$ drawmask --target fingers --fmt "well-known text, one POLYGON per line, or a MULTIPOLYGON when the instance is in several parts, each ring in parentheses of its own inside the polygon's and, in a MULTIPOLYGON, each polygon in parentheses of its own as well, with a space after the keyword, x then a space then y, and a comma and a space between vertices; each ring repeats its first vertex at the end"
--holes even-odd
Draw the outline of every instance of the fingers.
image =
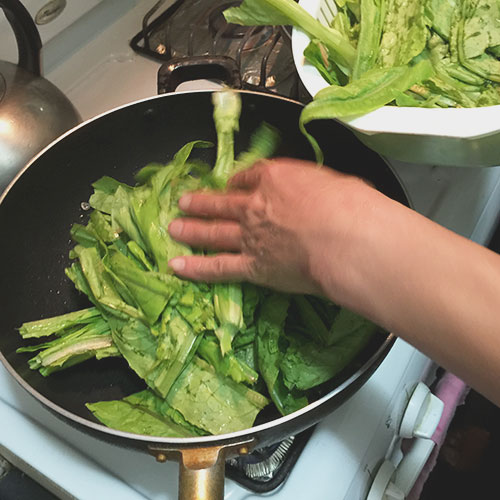
MULTIPOLYGON (((261 179, 261 169, 263 164, 265 164, 265 161, 260 161, 253 166, 236 174, 229 180, 228 185, 231 189, 237 189, 250 190, 255 188, 259 183, 261 179)), ((271 163, 270 160, 266 162, 271 163)))
POLYGON ((225 281, 234 282, 247 281, 250 277, 250 262, 248 257, 240 254, 219 254, 214 256, 196 256, 176 257, 169 262, 169 265, 178 276, 188 279, 200 281, 215 282, 221 282, 225 281))
POLYGON ((275 158, 271 159, 265 159, 257 161, 253 166, 236 174, 229 180, 228 185, 231 189, 252 190, 256 189, 271 171, 276 172, 282 172, 294 167, 309 168, 313 167, 317 168, 317 164, 309 161, 287 158, 275 158))
POLYGON ((235 191, 227 193, 201 192, 189 193, 181 197, 179 201, 179 206, 186 214, 203 217, 238 220, 240 214, 246 203, 247 198, 247 194, 235 191))
POLYGON ((229 251, 239 251, 241 248, 241 229, 238 223, 231 221, 218 220, 210 221, 199 219, 180 218, 173 221, 168 228, 169 234, 175 239, 194 247, 198 247, 229 251))

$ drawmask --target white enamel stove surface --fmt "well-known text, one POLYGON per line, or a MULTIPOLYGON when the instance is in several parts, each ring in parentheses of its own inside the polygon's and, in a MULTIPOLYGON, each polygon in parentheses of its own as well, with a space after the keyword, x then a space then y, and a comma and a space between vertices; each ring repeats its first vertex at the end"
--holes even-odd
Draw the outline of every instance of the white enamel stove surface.
MULTIPOLYGON (((56 418, 21 389, 4 368, 0 366, 0 453, 61 498, 137 500, 141 499, 168 500, 177 498, 177 467, 175 463, 157 464, 151 456, 109 445, 86 435, 56 418)), ((380 367, 360 391, 319 425, 283 487, 267 495, 278 500, 297 500, 310 497, 320 500, 366 499, 373 478, 390 445, 403 408, 418 381, 431 382, 434 368, 429 359, 399 339, 380 367)), ((156 2, 151 0, 102 0, 58 34, 50 34, 44 50, 45 76, 65 92, 85 119, 112 108, 156 93, 156 78, 159 64, 137 55, 128 46, 129 39, 139 31, 143 14, 156 2)), ((394 164, 395 168, 407 188, 415 208, 446 226, 481 243, 487 242, 500 211, 500 168, 480 169, 460 169, 394 164)), ((264 498, 226 480, 226 499, 264 498)))

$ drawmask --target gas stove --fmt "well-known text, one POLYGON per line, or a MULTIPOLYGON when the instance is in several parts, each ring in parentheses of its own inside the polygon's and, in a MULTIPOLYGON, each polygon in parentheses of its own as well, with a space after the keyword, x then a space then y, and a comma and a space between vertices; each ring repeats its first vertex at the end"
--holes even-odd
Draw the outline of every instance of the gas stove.
MULTIPOLYGON (((289 29, 229 30, 221 23, 220 12, 226 2, 205 0, 168 1, 138 0, 100 0, 82 10, 80 2, 67 0, 67 20, 63 11, 56 26, 50 24, 38 26, 42 34, 45 76, 62 90, 86 120, 119 106, 171 90, 172 81, 187 90, 217 86, 221 74, 238 71, 238 86, 287 96, 305 102, 310 99, 297 80, 289 50, 289 29), (215 62, 223 69, 201 74, 184 70, 188 56, 195 56, 196 68, 215 62), (187 31, 189 24, 197 27, 194 36, 187 31), (182 20, 182 27, 174 24, 176 18, 182 20), (209 48, 201 47, 201 40, 205 40, 209 48), (168 69, 168 82, 163 78, 168 69)), ((296 436, 270 450, 257 473, 261 487, 252 486, 239 474, 243 468, 253 477, 256 465, 229 463, 225 490, 227 499, 262 498, 266 476, 275 477, 267 465, 295 449, 293 461, 266 495, 276 499, 301 499, 311 495, 311 484, 317 499, 366 499, 380 465, 398 443, 401 422, 409 400, 419 382, 432 385, 437 368, 433 362, 399 338, 389 354, 366 384, 348 401, 305 436, 296 436)), ((60 498, 93 499, 97 498, 146 499, 173 499, 177 497, 177 465, 173 463, 158 464, 147 455, 101 442, 62 422, 23 391, 4 369, 0 368, 0 454, 60 498)), ((405 164, 387 159, 403 183, 414 208, 439 223, 482 244, 488 243, 500 212, 500 168, 450 168, 405 164)), ((45 2, 32 0, 24 2, 34 17, 45 2)), ((12 59, 7 42, 0 50, 0 59, 12 59)), ((3 37, 5 32, 0 18, 0 32, 3 37)))

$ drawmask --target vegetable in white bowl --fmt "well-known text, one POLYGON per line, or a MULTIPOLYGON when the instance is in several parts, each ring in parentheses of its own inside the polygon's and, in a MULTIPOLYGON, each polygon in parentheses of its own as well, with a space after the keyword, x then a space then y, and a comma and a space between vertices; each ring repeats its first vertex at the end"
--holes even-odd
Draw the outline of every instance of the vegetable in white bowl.
POLYGON ((245 0, 241 7, 228 10, 224 13, 229 21, 241 24, 293 24, 292 46, 295 63, 302 82, 314 99, 306 108, 300 123, 304 125, 312 119, 337 118, 351 128, 361 141, 379 153, 391 159, 416 163, 457 166, 494 166, 500 164, 500 60, 500 25, 499 6, 496 0, 414 0, 403 2, 399 0, 300 0, 298 4, 292 0, 245 0), (324 26, 332 19, 333 27, 324 26))

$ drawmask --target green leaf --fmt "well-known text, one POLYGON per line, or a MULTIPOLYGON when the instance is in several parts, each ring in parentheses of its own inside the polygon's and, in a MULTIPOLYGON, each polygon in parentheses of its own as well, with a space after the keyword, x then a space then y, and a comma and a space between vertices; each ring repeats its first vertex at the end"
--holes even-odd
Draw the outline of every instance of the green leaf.
POLYGON ((200 358, 195 357, 178 378, 167 398, 167 403, 180 412, 188 422, 213 434, 222 434, 234 432, 252 427, 257 415, 268 403, 268 399, 247 387, 217 373, 214 368, 200 358))
POLYGON ((94 188, 94 193, 90 198, 89 203, 91 207, 104 213, 111 214, 114 201, 114 196, 119 187, 122 189, 127 190, 132 189, 127 185, 107 176, 105 176, 92 184, 94 188))
POLYGON ((149 327, 142 322, 137 320, 121 320, 113 318, 110 320, 113 342, 122 355, 126 360, 131 368, 136 374, 147 382, 150 387, 154 388, 154 380, 148 380, 149 373, 153 370, 157 363, 156 357, 157 343, 157 339, 152 333, 149 327))
POLYGON ((403 66, 408 64, 423 51, 426 45, 427 33, 424 16, 424 6, 425 2, 420 1, 396 0, 387 0, 387 6, 379 52, 378 63, 382 68, 387 68, 403 66))
POLYGON ((463 10, 463 49, 465 58, 470 59, 483 55, 490 48, 500 45, 500 6, 497 0, 465 0, 462 4, 471 6, 463 10))
POLYGON ((485 51, 490 47, 500 45, 500 7, 497 2, 485 0, 461 0, 460 16, 456 22, 456 48, 459 61, 464 67, 483 78, 500 83, 500 61, 485 51))
POLYGON ((165 335, 159 336, 156 353, 156 357, 159 363, 146 379, 149 385, 155 389, 162 397, 166 397, 174 383, 184 368, 189 364, 197 349, 202 339, 202 335, 197 335, 186 321, 177 314, 176 314, 167 322, 165 335))
POLYGON ((454 12, 457 7, 456 0, 427 0, 424 4, 424 11, 427 18, 428 18, 433 29, 439 36, 445 40, 449 40, 451 32, 451 28, 454 12))
POLYGON ((244 382, 248 384, 255 384, 258 378, 258 373, 254 370, 246 363, 237 357, 230 351, 223 356, 218 342, 213 338, 205 337, 200 343, 197 354, 214 367, 217 373, 231 378, 236 382, 244 382))
POLYGON ((54 334, 60 336, 69 329, 78 326, 85 325, 92 322, 101 315, 95 307, 92 307, 80 310, 53 317, 23 323, 19 330, 19 332, 23 339, 34 338, 38 338, 54 334))
POLYGON ((191 326, 196 334, 200 333, 206 330, 214 330, 216 325, 212 294, 212 289, 200 283, 183 282, 183 291, 180 295, 175 307, 181 315, 191 326))
POLYGON ((221 348, 222 355, 231 350, 233 337, 244 327, 243 316, 243 297, 242 288, 239 283, 216 283, 214 286, 214 295, 213 295, 215 315, 220 326, 214 331, 219 339, 221 348))
POLYGON ((320 345, 327 345, 329 338, 329 330, 313 306, 305 296, 301 295, 297 295, 293 297, 293 301, 296 306, 304 328, 304 332, 309 335, 311 339, 320 345))
POLYGON ((52 371, 67 365, 71 361, 71 365, 75 364, 74 357, 78 362, 95 356, 98 350, 109 349, 113 344, 109 325, 106 320, 98 316, 86 324, 81 325, 53 340, 40 345, 25 348, 21 348, 16 352, 27 352, 38 350, 38 354, 28 362, 31 369, 39 369, 43 375, 48 374, 46 368, 50 367, 52 371))
POLYGON ((208 433, 199 428, 195 427, 185 420, 181 413, 173 408, 163 399, 159 397, 150 390, 146 390, 133 394, 123 399, 132 404, 138 405, 164 417, 167 417, 180 426, 187 430, 190 435, 197 436, 207 435, 208 433))
POLYGON ((241 100, 239 94, 231 90, 225 90, 212 93, 212 100, 214 107, 213 115, 217 134, 217 156, 215 165, 211 175, 212 183, 219 188, 224 188, 227 182, 234 170, 234 133, 239 130, 239 121, 241 109, 241 100))
POLYGON ((373 111, 391 102, 402 92, 408 89, 415 84, 428 79, 432 74, 432 67, 428 60, 424 60, 413 66, 402 66, 385 69, 374 69, 367 72, 360 78, 343 87, 333 86, 328 87, 318 92, 313 101, 306 105, 300 116, 299 127, 312 144, 318 162, 322 162, 323 158, 320 148, 313 136, 307 132, 305 126, 311 121, 321 119, 333 119, 353 115, 358 115, 373 111))
POLYGON ((148 249, 133 218, 132 213, 132 208, 131 203, 133 191, 126 189, 121 186, 119 186, 114 195, 112 201, 111 214, 113 227, 116 227, 118 232, 124 231, 128 238, 134 241, 145 251, 148 249))
POLYGON ((112 228, 110 221, 110 217, 105 215, 101 212, 95 209, 90 215, 90 220, 89 224, 91 224, 95 232, 101 241, 105 243, 109 243, 114 241, 119 237, 118 233, 112 228))
POLYGON ((379 329, 373 322, 345 308, 341 308, 330 327, 327 345, 333 345, 339 343, 349 336, 354 335, 361 331, 371 333, 369 332, 374 332, 379 329))
POLYGON ((105 266, 111 270, 121 281, 128 290, 142 311, 149 324, 154 324, 175 292, 181 289, 180 280, 174 276, 164 275, 151 271, 145 271, 141 269, 130 259, 126 257, 121 253, 111 248, 103 261, 105 266))
POLYGON ((115 285, 112 278, 106 270, 104 264, 95 248, 85 248, 77 245, 73 250, 79 261, 82 271, 91 294, 91 299, 94 303, 106 306, 108 312, 112 312, 117 311, 119 315, 123 313, 133 318, 143 319, 145 315, 133 305, 127 304, 122 298, 116 289, 115 285))
POLYGON ((70 232, 70 235, 73 241, 85 247, 92 247, 99 248, 99 241, 96 234, 87 227, 77 223, 72 225, 70 232))
POLYGON ((304 56, 309 63, 315 67, 328 84, 333 85, 344 85, 348 82, 348 78, 342 73, 337 64, 330 56, 327 50, 322 43, 317 40, 312 40, 308 45, 304 51, 304 56))
POLYGON ((290 338, 290 345, 280 364, 286 386, 291 389, 307 390, 331 379, 348 365, 368 343, 377 330, 376 324, 364 323, 357 328, 348 331, 340 329, 340 333, 349 333, 342 337, 333 345, 326 347, 317 345, 307 340, 296 336, 290 338))
POLYGON ((243 323, 247 328, 254 323, 255 313, 261 298, 264 294, 264 290, 261 288, 245 281, 242 285, 243 300, 242 305, 243 323))
POLYGON ((304 31, 310 38, 319 40, 327 47, 328 51, 338 59, 338 64, 347 75, 351 73, 356 57, 356 52, 354 48, 344 36, 335 29, 324 26, 293 0, 244 0, 240 6, 229 8, 223 12, 227 22, 244 25, 292 25, 304 31))
POLYGON ((257 358, 259 370, 265 382, 272 400, 280 412, 284 415, 291 413, 307 405, 307 398, 302 394, 290 391, 285 387, 280 368, 283 355, 280 346, 284 338, 284 324, 286 319, 290 301, 289 297, 281 294, 273 294, 267 297, 262 305, 257 322, 257 333, 256 344, 257 358))
POLYGON ((385 14, 385 6, 386 0, 363 0, 361 3, 361 11, 360 30, 357 48, 356 60, 352 75, 352 80, 356 80, 369 70, 374 67, 380 52, 381 37, 385 14))
POLYGON ((122 400, 104 401, 86 404, 87 407, 100 422, 109 427, 125 432, 141 435, 164 437, 187 438, 197 434, 191 431, 187 428, 178 424, 168 416, 157 411, 157 406, 164 402, 156 402, 157 398, 149 391, 143 391, 127 397, 122 400))
POLYGON ((266 123, 262 123, 252 135, 250 141, 249 150, 242 152, 238 157, 234 169, 234 173, 252 166, 257 161, 262 159, 271 157, 276 151, 279 145, 281 137, 279 131, 274 127, 266 123))

